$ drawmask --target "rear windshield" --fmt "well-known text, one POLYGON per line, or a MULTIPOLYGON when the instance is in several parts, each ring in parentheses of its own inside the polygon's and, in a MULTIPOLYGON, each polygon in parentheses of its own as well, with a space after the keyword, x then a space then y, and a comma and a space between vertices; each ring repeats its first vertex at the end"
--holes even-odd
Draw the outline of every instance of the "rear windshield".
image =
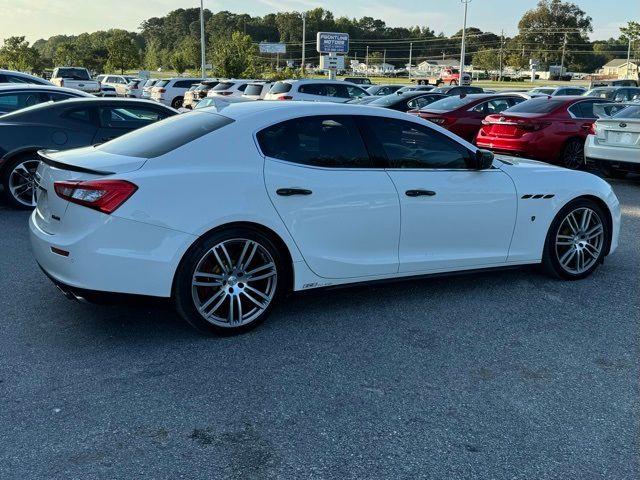
POLYGON ((160 80, 153 86, 159 87, 163 87, 167 85, 170 81, 171 80, 160 80))
POLYGON ((145 82, 144 87, 147 87, 155 85, 157 82, 157 80, 151 79, 150 79, 145 82))
POLYGON ((531 94, 553 94, 555 91, 555 89, 551 88, 538 88, 530 91, 531 94))
POLYGON ((101 145, 96 148, 107 153, 140 158, 153 158, 163 155, 233 122, 234 120, 217 114, 192 112, 187 114, 174 116, 139 129, 124 135, 101 145))
POLYGON ((434 102, 430 104, 423 109, 430 111, 451 111, 459 108, 477 99, 477 98, 466 96, 450 96, 434 102))
POLYGON ((640 119, 640 105, 636 106, 634 105, 632 106, 628 106, 617 112, 613 115, 615 118, 636 119, 640 119))
POLYGON ((370 104, 383 107, 393 105, 399 101, 406 98, 409 99, 414 97, 404 97, 403 95, 399 95, 395 93, 379 97, 374 99, 369 102, 370 104))
POLYGON ((292 84, 284 82, 276 82, 271 88, 269 92, 271 94, 277 94, 286 93, 290 91, 292 87, 292 84))
POLYGON ((244 92, 244 95, 260 95, 262 91, 263 87, 263 85, 259 84, 249 84, 246 88, 244 92))
POLYGON ((551 112, 558 108, 566 102, 561 99, 557 100, 546 98, 539 98, 537 99, 533 99, 527 100, 507 109, 502 112, 505 113, 529 113, 534 114, 551 112))
POLYGON ((66 78, 76 80, 90 80, 90 77, 86 69, 76 68, 59 68, 57 73, 59 78, 66 78))
POLYGON ((222 83, 218 83, 213 89, 213 91, 221 91, 226 90, 232 87, 236 83, 232 82, 220 82, 222 83))

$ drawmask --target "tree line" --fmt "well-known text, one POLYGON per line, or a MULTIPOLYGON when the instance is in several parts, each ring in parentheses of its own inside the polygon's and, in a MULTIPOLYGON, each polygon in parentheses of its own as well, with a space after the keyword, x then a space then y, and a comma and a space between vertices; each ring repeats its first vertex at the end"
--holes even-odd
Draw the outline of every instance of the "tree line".
MULTIPOLYGON (((385 60, 399 68, 404 67, 411 55, 413 65, 423 60, 459 55, 462 30, 449 37, 426 26, 390 27, 382 20, 367 16, 360 18, 334 17, 333 13, 321 7, 304 12, 283 12, 259 16, 221 11, 216 13, 204 10, 207 62, 214 64, 214 75, 230 77, 246 76, 255 77, 274 68, 274 55, 259 54, 258 43, 263 42, 284 42, 288 51, 282 59, 294 59, 298 65, 301 59, 303 14, 306 22, 306 58, 309 63, 319 63, 314 41, 318 31, 333 31, 350 33, 351 42, 348 60, 355 58, 373 63, 385 60)), ((200 10, 196 8, 180 8, 160 17, 150 18, 141 23, 138 33, 115 29, 77 35, 57 35, 29 44, 24 37, 9 37, 0 49, 0 66, 17 70, 39 72, 47 68, 64 65, 83 66, 97 73, 142 69, 171 69, 181 73, 200 66, 200 10)), ((562 0, 540 0, 535 8, 526 12, 518 23, 518 34, 510 38, 495 32, 484 32, 476 27, 466 28, 466 63, 481 69, 494 70, 505 64, 517 69, 527 68, 530 57, 540 60, 543 68, 560 63, 561 50, 565 50, 564 63, 570 70, 588 72, 595 70, 611 59, 625 56, 629 38, 634 40, 633 57, 638 58, 640 24, 632 22, 622 29, 619 37, 603 41, 589 41, 589 35, 593 29, 591 18, 578 5, 562 0)))

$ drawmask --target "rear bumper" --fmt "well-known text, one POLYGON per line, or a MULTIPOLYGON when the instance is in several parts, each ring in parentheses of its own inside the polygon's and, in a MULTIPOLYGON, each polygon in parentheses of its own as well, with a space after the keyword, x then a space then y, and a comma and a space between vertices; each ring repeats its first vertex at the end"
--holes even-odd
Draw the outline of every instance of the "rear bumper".
POLYGON ((638 168, 640 168, 640 148, 632 146, 620 146, 604 145, 600 143, 595 135, 589 135, 585 143, 585 158, 589 161, 596 163, 600 162, 609 163, 615 163, 635 165, 638 168))
POLYGON ((540 135, 536 133, 528 133, 518 138, 506 138, 489 135, 483 135, 481 129, 475 139, 475 144, 480 148, 490 149, 495 152, 509 155, 536 159, 551 162, 556 162, 560 153, 553 145, 550 145, 549 138, 545 139, 544 135, 540 135))
MULTIPOLYGON (((38 226, 37 211, 34 211, 29 220, 30 238, 33 252, 39 265, 55 283, 67 287, 66 291, 75 290, 130 294, 170 298, 174 274, 183 255, 195 239, 192 235, 156 226, 94 212, 97 215, 107 217, 102 221, 83 224, 62 234, 49 234, 38 226), (53 252, 52 247, 69 253, 65 256, 53 252)), ((67 215, 72 213, 68 211, 63 221, 67 221, 67 215)))

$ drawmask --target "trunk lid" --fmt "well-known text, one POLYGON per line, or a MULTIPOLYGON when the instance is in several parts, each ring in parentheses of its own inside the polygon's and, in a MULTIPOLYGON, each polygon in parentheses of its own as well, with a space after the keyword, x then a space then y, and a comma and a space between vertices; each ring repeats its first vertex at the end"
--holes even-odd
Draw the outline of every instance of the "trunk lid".
POLYGON ((640 147, 640 119, 628 119, 620 118, 602 119, 597 120, 595 126, 597 139, 600 144, 623 147, 640 147))
POLYGON ((523 136, 526 132, 535 130, 545 127, 545 123, 542 119, 543 115, 520 115, 496 114, 487 116, 482 122, 482 129, 484 134, 500 137, 511 138, 518 138, 523 136))
POLYGON ((63 225, 63 221, 70 202, 58 196, 54 188, 54 183, 58 181, 83 181, 109 177, 116 174, 128 172, 141 168, 147 162, 145 158, 129 157, 106 153, 91 147, 65 151, 39 151, 42 160, 35 174, 36 208, 36 220, 39 227, 44 231, 50 234, 58 233, 63 225))

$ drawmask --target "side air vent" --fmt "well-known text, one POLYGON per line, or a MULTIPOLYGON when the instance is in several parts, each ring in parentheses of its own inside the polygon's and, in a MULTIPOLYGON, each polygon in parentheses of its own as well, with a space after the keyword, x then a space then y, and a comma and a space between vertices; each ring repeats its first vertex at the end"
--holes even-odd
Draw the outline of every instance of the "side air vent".
POLYGON ((521 197, 521 199, 549 199, 554 197, 556 195, 552 194, 526 194, 521 197))

